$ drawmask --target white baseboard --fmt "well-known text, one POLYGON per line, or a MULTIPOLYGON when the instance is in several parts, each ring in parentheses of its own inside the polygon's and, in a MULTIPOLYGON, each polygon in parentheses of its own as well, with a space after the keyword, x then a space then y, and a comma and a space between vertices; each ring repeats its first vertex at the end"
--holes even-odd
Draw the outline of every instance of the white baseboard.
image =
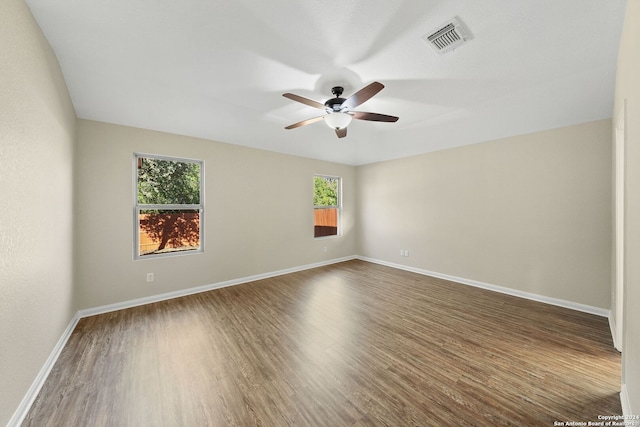
POLYGON ((62 351, 78 322, 80 318, 76 313, 63 333, 43 366, 28 390, 25 396, 9 421, 6 427, 17 427, 21 425, 28 412, 35 400, 62 351))
POLYGON ((618 338, 616 320, 615 322, 615 317, 611 311, 608 317, 608 318, 610 329, 611 334, 614 345, 615 348, 620 352, 622 352, 622 343, 618 338))
POLYGON ((626 384, 622 384, 621 389, 620 395, 621 403, 623 414, 625 416, 630 416, 633 414, 630 401, 626 384))
POLYGON ((80 318, 86 317, 148 304, 212 290, 236 285, 296 272, 324 266, 355 259, 357 256, 347 256, 349 257, 338 258, 316 263, 249 276, 197 287, 180 290, 122 302, 81 310, 78 313, 80 318))
MULTIPOLYGON (((97 307, 78 311, 67 327, 19 406, 10 420, 6 427, 18 427, 22 423, 75 327, 81 318, 124 309, 226 287, 278 276, 356 259, 361 260, 451 281, 537 301, 610 318, 610 311, 599 308, 543 296, 485 283, 416 268, 361 256, 349 256, 316 263, 221 282, 132 300, 97 307)), ((621 393, 622 407, 625 414, 632 414, 626 388, 623 384, 621 393)))
POLYGON ((349 256, 306 265, 226 281, 183 290, 146 297, 78 311, 67 327, 17 409, 6 427, 19 427, 23 421, 62 351, 78 322, 81 318, 156 302, 193 294, 268 278, 351 260, 357 257, 349 256))
POLYGON ((610 318, 611 314, 610 310, 600 308, 573 302, 544 296, 536 294, 473 280, 426 270, 371 258, 358 256, 357 259, 424 275, 447 280, 458 283, 485 289, 522 298, 584 312, 602 317, 610 318))
MULTIPOLYGON (((616 349, 621 350, 616 339, 615 326, 615 321, 610 310, 590 306, 564 300, 547 297, 535 294, 503 287, 473 280, 458 277, 403 265, 361 256, 355 258, 365 261, 420 274, 443 279, 455 282, 498 292, 535 301, 540 302, 584 312, 595 315, 608 318, 612 338, 616 349)), ((623 415, 628 416, 633 414, 626 385, 625 383, 621 387, 620 397, 623 415)))

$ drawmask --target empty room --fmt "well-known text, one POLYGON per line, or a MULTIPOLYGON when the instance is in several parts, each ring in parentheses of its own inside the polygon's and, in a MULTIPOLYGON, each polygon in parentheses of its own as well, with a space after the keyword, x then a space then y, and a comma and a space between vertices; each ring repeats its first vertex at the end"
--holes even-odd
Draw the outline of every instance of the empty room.
POLYGON ((0 426, 503 426, 640 425, 640 248, 640 0, 339 1, 245 0, 123 1, 1 0, 0 19, 0 426))

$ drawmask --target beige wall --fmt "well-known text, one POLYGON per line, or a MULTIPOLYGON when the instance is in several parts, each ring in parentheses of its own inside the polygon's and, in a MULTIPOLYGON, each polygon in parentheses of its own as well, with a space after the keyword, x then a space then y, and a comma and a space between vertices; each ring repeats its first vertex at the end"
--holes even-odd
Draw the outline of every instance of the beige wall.
POLYGON ((611 127, 609 119, 580 125, 499 140, 358 167, 358 230, 360 254, 371 258, 591 306, 608 309, 610 300, 611 202, 611 127), (399 256, 400 248, 409 250, 410 257, 399 256))
POLYGON ((614 112, 614 123, 617 123, 623 111, 623 106, 626 102, 625 137, 626 152, 625 157, 625 225, 624 242, 625 262, 624 271, 625 293, 624 297, 623 368, 622 381, 626 389, 630 413, 640 414, 640 310, 640 238, 640 102, 640 0, 628 0, 627 9, 618 60, 614 112))
POLYGON ((77 273, 80 308, 88 308, 315 263, 355 254, 355 171, 352 167, 193 138, 83 120, 78 120, 77 183, 77 273), (132 160, 134 152, 150 153, 205 160, 205 253, 159 259, 133 260, 132 160), (343 233, 340 237, 313 239, 313 175, 317 173, 341 176, 343 180, 343 233), (154 283, 145 283, 146 272, 154 272, 154 283))
MULTIPOLYGON (((0 426, 9 420, 77 309, 104 305, 358 254, 386 261, 608 309, 611 275, 611 123, 607 120, 500 140, 356 168, 192 138, 82 120, 77 122, 55 57, 22 0, 0 1, 0 334, 0 426), (133 261, 132 161, 133 151, 205 159, 206 179, 205 254, 133 261), (313 240, 312 174, 342 175, 344 188, 343 237, 313 240), (155 272, 155 283, 145 283, 146 272, 155 272), (398 256, 400 248, 411 251, 408 258, 398 256)), ((619 60, 615 114, 625 98, 628 106, 627 201, 627 245, 624 377, 635 413, 640 412, 640 316, 634 308, 640 301, 640 130, 633 118, 640 117, 639 1, 630 0, 619 60)))
POLYGON ((0 426, 8 422, 60 338, 76 311, 72 275, 72 190, 72 174, 75 116, 57 60, 23 0, 1 0, 0 5, 0 426))

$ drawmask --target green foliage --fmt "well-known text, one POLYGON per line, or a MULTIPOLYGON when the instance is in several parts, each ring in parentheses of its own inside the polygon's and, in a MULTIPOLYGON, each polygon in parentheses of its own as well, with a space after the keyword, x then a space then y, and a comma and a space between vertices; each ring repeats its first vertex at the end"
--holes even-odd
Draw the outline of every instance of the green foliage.
POLYGON ((140 158, 139 162, 137 188, 139 204, 200 204, 200 164, 150 158, 140 158))
MULTIPOLYGON (((171 205, 200 204, 200 163, 196 163, 141 157, 138 161, 137 194, 138 205, 171 205)), ((181 209, 173 211, 164 209, 158 210, 141 210, 140 227, 152 240, 157 246, 150 251, 146 249, 144 254, 155 253, 160 253, 166 250, 172 251, 198 248, 200 244, 200 216, 199 211, 181 209)))
POLYGON ((314 176, 314 206, 338 206, 338 188, 339 178, 324 177, 320 176, 314 176))

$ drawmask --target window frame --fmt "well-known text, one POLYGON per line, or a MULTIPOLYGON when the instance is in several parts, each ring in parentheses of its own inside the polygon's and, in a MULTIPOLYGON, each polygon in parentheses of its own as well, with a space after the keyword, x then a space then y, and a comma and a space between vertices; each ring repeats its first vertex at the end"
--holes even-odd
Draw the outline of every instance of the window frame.
MULTIPOLYGON (((315 195, 315 177, 325 178, 336 179, 338 183, 337 188, 337 206, 333 205, 329 206, 319 206, 313 205, 313 215, 315 215, 315 209, 337 209, 337 221, 336 234, 323 236, 315 236, 315 230, 314 233, 314 239, 318 239, 335 238, 342 236, 342 177, 332 175, 315 173, 313 176, 312 182, 313 190, 313 194, 315 195)), ((314 218, 314 230, 315 228, 315 216, 314 218)))
POLYGON ((205 160, 146 153, 134 152, 132 165, 133 169, 133 232, 134 230, 133 248, 134 260, 154 259, 177 256, 183 256, 203 253, 205 246, 205 235, 204 231, 205 227, 204 215, 205 211, 205 202, 204 198, 205 194, 205 160), (195 163, 200 165, 200 172, 199 187, 200 191, 199 204, 138 204, 138 159, 145 158, 178 162, 185 163, 195 163), (199 213, 199 249, 179 250, 162 253, 142 255, 140 253, 140 212, 145 210, 161 210, 192 211, 197 210, 199 213))

